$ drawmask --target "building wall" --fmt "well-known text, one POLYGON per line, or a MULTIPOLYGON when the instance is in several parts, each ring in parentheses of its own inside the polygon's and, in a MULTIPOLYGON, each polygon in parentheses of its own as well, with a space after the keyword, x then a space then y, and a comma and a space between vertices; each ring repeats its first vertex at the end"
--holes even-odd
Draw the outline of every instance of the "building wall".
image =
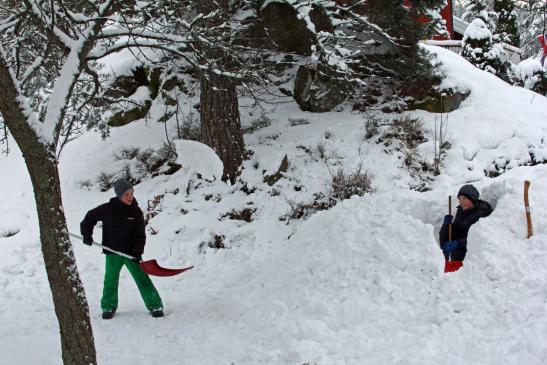
MULTIPOLYGON (((447 5, 441 12, 442 17, 446 22, 446 27, 448 31, 450 39, 452 39, 454 33, 453 18, 453 7, 452 0, 448 0, 447 5)), ((430 18, 426 17, 427 16, 423 16, 418 19, 421 23, 426 23, 430 21, 430 18)), ((443 36, 436 35, 432 38, 439 40, 447 39, 447 37, 443 36)), ((403 0, 404 6, 411 7, 410 0, 403 0)))

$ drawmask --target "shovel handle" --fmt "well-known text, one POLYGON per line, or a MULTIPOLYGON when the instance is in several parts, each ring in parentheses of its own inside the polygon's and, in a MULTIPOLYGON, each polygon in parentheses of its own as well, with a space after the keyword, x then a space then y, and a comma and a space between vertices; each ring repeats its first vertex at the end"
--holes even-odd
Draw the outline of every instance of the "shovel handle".
MULTIPOLYGON (((448 211, 449 215, 452 215, 452 202, 451 195, 449 195, 448 200, 448 211)), ((449 241, 452 241, 452 223, 449 223, 448 230, 448 235, 449 241)))
MULTIPOLYGON (((138 260, 134 257, 121 252, 117 251, 93 241, 92 244, 103 249, 111 252, 126 258, 130 259, 134 261, 136 261, 138 260)), ((83 241, 83 237, 69 232, 68 235, 71 237, 79 239, 79 240, 83 241)))
POLYGON ((527 180, 524 183, 524 198, 525 210, 527 222, 527 238, 528 238, 532 237, 533 233, 533 228, 532 224, 531 213, 529 203, 529 195, 528 193, 531 182, 527 180))

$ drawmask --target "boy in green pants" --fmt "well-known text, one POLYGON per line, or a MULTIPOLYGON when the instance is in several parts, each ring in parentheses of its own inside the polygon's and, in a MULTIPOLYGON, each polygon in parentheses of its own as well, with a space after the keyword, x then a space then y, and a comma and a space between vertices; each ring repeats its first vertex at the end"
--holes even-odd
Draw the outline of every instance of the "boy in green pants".
POLYGON ((122 267, 126 266, 135 281, 146 306, 151 313, 153 317, 163 317, 163 305, 160 297, 150 278, 140 267, 138 263, 141 259, 146 240, 144 218, 142 212, 133 196, 134 190, 131 184, 125 180, 118 180, 113 185, 116 196, 107 203, 101 205, 89 211, 81 223, 81 234, 84 238, 83 242, 88 245, 92 244, 93 240, 92 236, 94 227, 98 221, 102 221, 102 244, 107 247, 134 257, 135 261, 104 250, 103 251, 106 255, 106 262, 103 293, 101 301, 101 307, 103 311, 102 318, 109 319, 113 317, 118 305, 118 293, 119 277, 122 267))

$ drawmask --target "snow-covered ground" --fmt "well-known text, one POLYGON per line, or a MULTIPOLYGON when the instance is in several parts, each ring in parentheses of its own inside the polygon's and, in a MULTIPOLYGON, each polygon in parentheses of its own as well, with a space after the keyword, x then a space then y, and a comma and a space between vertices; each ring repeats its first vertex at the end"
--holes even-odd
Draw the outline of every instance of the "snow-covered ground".
MULTIPOLYGON (((127 271, 122 272, 118 313, 110 322, 99 318, 104 259, 98 250, 73 242, 89 305, 100 364, 391 364, 544 364, 547 357, 547 224, 547 165, 527 166, 532 152, 536 161, 544 160, 547 131, 547 99, 526 90, 510 86, 490 74, 477 70, 458 56, 441 48, 429 47, 443 61, 447 86, 471 90, 471 96, 449 117, 447 139, 451 142, 440 176, 430 183, 430 190, 422 193, 410 189, 414 181, 398 153, 385 154, 383 145, 365 139, 365 123, 361 115, 346 111, 317 114, 301 112, 293 103, 268 110, 272 125, 245 136, 247 147, 255 152, 245 164, 242 178, 254 192, 247 195, 239 184, 231 187, 218 182, 199 181, 191 172, 204 167, 208 159, 181 158, 197 168, 184 168, 173 175, 148 179, 136 186, 136 197, 145 212, 156 196, 155 215, 149 223, 145 258, 156 258, 164 267, 195 266, 193 270, 176 277, 153 279, 165 303, 166 318, 154 319, 149 316, 127 271), (435 237, 446 208, 447 197, 468 181, 475 184, 496 210, 471 228, 468 253, 463 270, 444 275, 444 260, 435 237), (375 191, 362 197, 354 197, 304 220, 279 221, 289 210, 288 201, 309 201, 316 192, 324 191, 332 170, 342 167, 349 172, 361 164, 371 174, 375 191), (532 181, 530 196, 535 236, 527 240, 522 196, 523 180, 532 181), (285 177, 272 187, 263 182, 263 170, 274 173, 286 153, 291 166, 285 177), (228 219, 224 214, 246 208, 255 209, 252 222, 228 219), (216 236, 223 236, 227 249, 216 250, 206 245, 216 236), (304 118, 308 124, 290 126, 289 118, 304 118), (484 174, 495 169, 495 164, 503 174, 493 179, 484 174), (316 147, 321 144, 325 157, 321 158, 316 147)), ((0 324, 0 364, 57 364, 61 363, 58 329, 41 255, 36 214, 30 181, 18 149, 14 145, 10 155, 0 157, 0 324)), ((85 185, 120 162, 113 157, 121 148, 134 145, 160 147, 164 135, 163 126, 142 121, 114 130, 106 141, 90 132, 66 147, 60 165, 65 209, 70 230, 77 232, 84 212, 105 201, 113 194, 99 191, 97 184, 85 185)), ((422 119, 430 140, 419 147, 422 157, 432 159, 435 114, 415 111, 408 114, 422 119)), ((181 148, 195 151, 198 146, 182 144, 181 148)))

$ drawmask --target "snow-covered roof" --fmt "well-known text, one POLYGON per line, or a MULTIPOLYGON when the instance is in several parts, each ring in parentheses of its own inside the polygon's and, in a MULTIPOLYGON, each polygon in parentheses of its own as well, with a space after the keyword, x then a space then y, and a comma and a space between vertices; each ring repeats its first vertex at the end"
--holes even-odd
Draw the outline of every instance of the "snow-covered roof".
POLYGON ((454 32, 458 33, 462 35, 464 34, 469 24, 469 23, 458 17, 454 16, 453 19, 453 24, 454 32))

